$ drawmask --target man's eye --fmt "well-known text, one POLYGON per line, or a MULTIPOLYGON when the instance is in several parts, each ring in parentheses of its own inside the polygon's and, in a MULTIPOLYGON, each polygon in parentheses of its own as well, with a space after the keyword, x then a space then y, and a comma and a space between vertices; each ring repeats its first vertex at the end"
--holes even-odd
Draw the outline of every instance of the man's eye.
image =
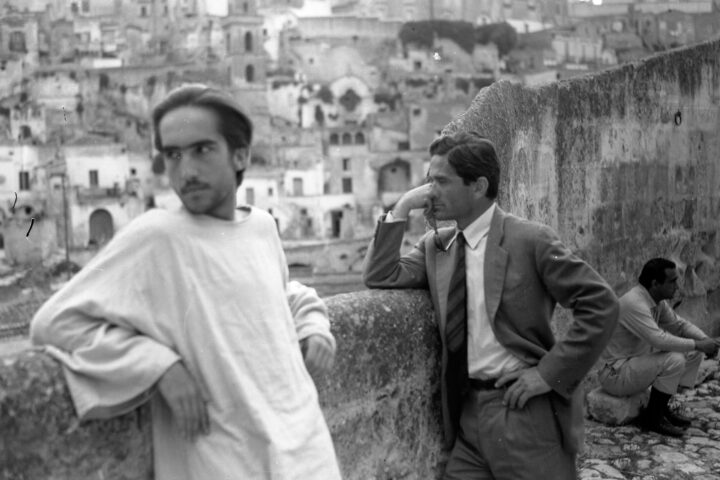
POLYGON ((211 147, 208 145, 200 145, 196 148, 196 152, 200 154, 204 154, 209 152, 211 151, 211 147))
POLYGON ((181 159, 182 155, 180 151, 167 151, 163 153, 165 154, 164 155, 167 160, 175 161, 179 161, 181 159))

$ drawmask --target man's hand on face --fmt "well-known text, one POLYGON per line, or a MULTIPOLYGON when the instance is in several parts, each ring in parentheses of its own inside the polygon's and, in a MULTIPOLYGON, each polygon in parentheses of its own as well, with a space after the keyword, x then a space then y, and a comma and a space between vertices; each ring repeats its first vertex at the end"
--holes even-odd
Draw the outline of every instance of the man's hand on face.
POLYGON ((171 366, 160 379, 157 385, 160 393, 170 408, 174 419, 183 436, 187 440, 192 440, 199 434, 208 435, 210 427, 209 417, 206 403, 196 383, 182 363, 178 361, 171 366))
POLYGON ((714 357, 718 352, 719 345, 717 340, 712 338, 706 338, 701 340, 695 340, 695 349, 700 351, 704 353, 708 357, 714 357))
POLYGON ((495 385, 498 388, 510 382, 515 379, 516 381, 509 386, 503 398, 503 404, 511 408, 523 408, 527 401, 532 397, 549 392, 551 388, 540 375, 536 367, 520 370, 507 373, 499 378, 495 385))
POLYGON ((432 186, 428 183, 412 189, 405 193, 398 201, 392 211, 395 218, 402 219, 406 219, 408 216, 411 210, 429 207, 431 203, 430 198, 430 194, 432 186))
POLYGON ((330 342, 320 335, 315 334, 308 337, 300 341, 302 351, 307 370, 314 379, 318 375, 328 373, 333 366, 335 353, 330 342))

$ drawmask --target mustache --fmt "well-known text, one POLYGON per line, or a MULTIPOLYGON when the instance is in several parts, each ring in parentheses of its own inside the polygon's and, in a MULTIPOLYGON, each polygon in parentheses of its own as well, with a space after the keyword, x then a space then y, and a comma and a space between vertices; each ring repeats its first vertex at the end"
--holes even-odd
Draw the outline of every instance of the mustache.
POLYGON ((184 185, 183 185, 181 189, 181 193, 183 194, 199 189, 209 189, 210 187, 208 184, 200 182, 189 182, 184 185))

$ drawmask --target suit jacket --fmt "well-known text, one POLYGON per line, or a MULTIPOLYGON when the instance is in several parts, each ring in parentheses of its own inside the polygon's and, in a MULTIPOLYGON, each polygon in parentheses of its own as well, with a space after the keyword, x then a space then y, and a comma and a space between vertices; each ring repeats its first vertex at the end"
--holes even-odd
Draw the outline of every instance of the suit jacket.
MULTIPOLYGON (((492 219, 486 246, 484 270, 484 287, 487 312, 495 335, 499 342, 513 354, 531 366, 537 366, 540 374, 552 389, 551 400, 563 439, 564 449, 575 454, 581 446, 583 430, 582 399, 577 388, 608 342, 618 318, 618 302, 613 290, 596 271, 565 247, 551 228, 507 213, 497 207, 492 219), (556 341, 551 330, 551 320, 556 303, 572 310, 574 319, 562 340, 556 341)), ((457 251, 455 244, 446 252, 438 251, 434 241, 434 232, 428 232, 409 253, 401 257, 399 250, 404 232, 405 222, 385 223, 382 216, 365 259, 363 278, 369 288, 429 288, 442 343, 442 402, 446 449, 454 444, 457 426, 450 419, 459 417, 450 408, 445 380, 448 356, 445 340, 445 327, 448 290, 457 251)), ((443 244, 448 245, 454 234, 455 228, 446 228, 439 231, 443 244)))

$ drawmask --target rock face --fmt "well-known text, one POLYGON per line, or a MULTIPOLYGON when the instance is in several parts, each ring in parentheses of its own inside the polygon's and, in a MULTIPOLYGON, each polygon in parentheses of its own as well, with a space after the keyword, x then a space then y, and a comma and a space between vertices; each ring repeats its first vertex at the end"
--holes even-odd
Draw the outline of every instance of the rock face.
POLYGON ((586 397, 586 411, 590 418, 608 425, 623 425, 629 423, 639 415, 640 409, 646 405, 649 397, 649 390, 633 396, 619 397, 608 394, 602 388, 598 387, 589 392, 586 397))

